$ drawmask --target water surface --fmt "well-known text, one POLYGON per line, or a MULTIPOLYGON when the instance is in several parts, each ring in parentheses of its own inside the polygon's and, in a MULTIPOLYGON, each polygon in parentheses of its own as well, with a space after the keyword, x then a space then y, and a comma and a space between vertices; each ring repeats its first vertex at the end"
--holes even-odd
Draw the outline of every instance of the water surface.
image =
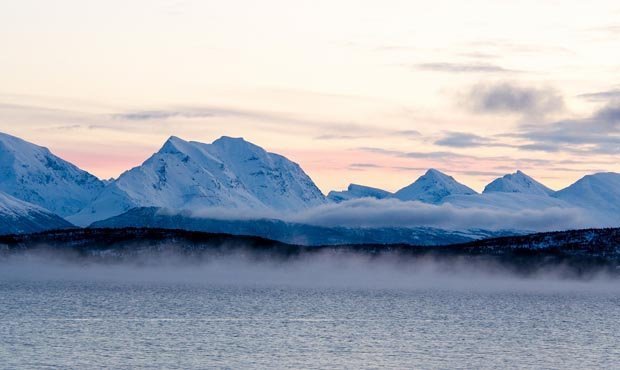
POLYGON ((182 369, 216 367, 239 368, 482 368, 501 367, 552 368, 617 367, 620 360, 620 292, 615 281, 565 281, 454 273, 446 276, 426 272, 418 274, 389 264, 374 269, 365 264, 294 264, 288 268, 267 264, 255 266, 217 262, 206 266, 173 266, 73 267, 62 265, 52 268, 0 264, 0 356, 3 368, 161 368, 182 369))

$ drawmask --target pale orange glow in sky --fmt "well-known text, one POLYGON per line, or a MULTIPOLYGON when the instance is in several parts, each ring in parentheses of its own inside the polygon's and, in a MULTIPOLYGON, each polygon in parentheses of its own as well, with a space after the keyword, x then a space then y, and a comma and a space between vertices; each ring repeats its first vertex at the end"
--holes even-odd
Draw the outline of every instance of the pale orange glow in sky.
POLYGON ((520 169, 553 188, 560 188, 595 170, 620 171, 620 5, 613 1, 566 2, 557 0, 508 2, 489 1, 321 0, 209 1, 137 1, 25 0, 0 3, 0 130, 44 146, 101 178, 114 177, 145 160, 171 135, 207 143, 223 135, 239 136, 297 161, 324 191, 344 188, 351 182, 395 190, 412 182, 429 167, 437 168, 479 190, 495 177, 520 169))

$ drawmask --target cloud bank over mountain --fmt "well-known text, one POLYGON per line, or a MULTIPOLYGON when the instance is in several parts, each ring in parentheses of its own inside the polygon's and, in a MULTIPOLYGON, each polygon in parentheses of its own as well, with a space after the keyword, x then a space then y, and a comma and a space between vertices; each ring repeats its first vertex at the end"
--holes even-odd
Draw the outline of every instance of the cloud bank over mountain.
MULTIPOLYGON (((231 219, 247 219, 276 218, 292 222, 328 227, 376 228, 389 227, 429 227, 458 230, 482 228, 490 230, 498 230, 507 229, 533 231, 546 231, 587 227, 595 223, 583 210, 576 207, 551 207, 539 209, 523 209, 519 210, 501 209, 481 206, 464 208, 448 203, 436 205, 413 201, 401 201, 397 199, 383 199, 361 198, 338 203, 322 205, 302 212, 284 214, 280 213, 209 209, 196 210, 185 212, 186 215, 196 218, 231 219)), ((162 213, 171 215, 178 212, 162 210, 162 213)))

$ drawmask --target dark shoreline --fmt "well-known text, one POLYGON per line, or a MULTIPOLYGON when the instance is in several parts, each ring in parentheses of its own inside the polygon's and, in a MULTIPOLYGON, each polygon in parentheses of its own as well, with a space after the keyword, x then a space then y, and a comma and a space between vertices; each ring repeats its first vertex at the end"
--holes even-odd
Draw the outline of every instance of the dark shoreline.
POLYGON ((488 239, 467 243, 433 247, 402 244, 370 244, 308 247, 283 243, 259 237, 209 233, 169 229, 137 228, 117 229, 64 229, 33 234, 0 236, 0 257, 24 253, 45 253, 75 260, 85 260, 102 263, 132 260, 147 256, 178 256, 197 261, 206 257, 238 254, 250 259, 271 259, 283 261, 325 253, 341 255, 360 255, 370 258, 391 256, 404 263, 411 259, 426 259, 448 263, 480 264, 493 265, 524 275, 535 274, 550 268, 561 268, 567 276, 588 277, 602 272, 620 276, 620 229, 599 229, 577 230, 488 239))

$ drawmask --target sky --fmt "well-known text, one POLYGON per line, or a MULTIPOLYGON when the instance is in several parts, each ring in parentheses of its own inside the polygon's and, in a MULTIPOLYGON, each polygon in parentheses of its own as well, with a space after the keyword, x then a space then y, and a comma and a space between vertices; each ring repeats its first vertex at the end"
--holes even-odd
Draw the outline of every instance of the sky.
POLYGON ((171 134, 192 141, 209 142, 223 135, 240 137, 298 162, 324 192, 357 183, 393 190, 406 186, 432 166, 479 190, 496 177, 519 169, 557 190, 589 173, 620 170, 620 3, 613 1, 523 1, 302 0, 223 1, 199 0, 55 0, 3 0, 0 7, 0 130, 50 148, 53 152, 101 178, 115 177, 151 156, 171 134))

